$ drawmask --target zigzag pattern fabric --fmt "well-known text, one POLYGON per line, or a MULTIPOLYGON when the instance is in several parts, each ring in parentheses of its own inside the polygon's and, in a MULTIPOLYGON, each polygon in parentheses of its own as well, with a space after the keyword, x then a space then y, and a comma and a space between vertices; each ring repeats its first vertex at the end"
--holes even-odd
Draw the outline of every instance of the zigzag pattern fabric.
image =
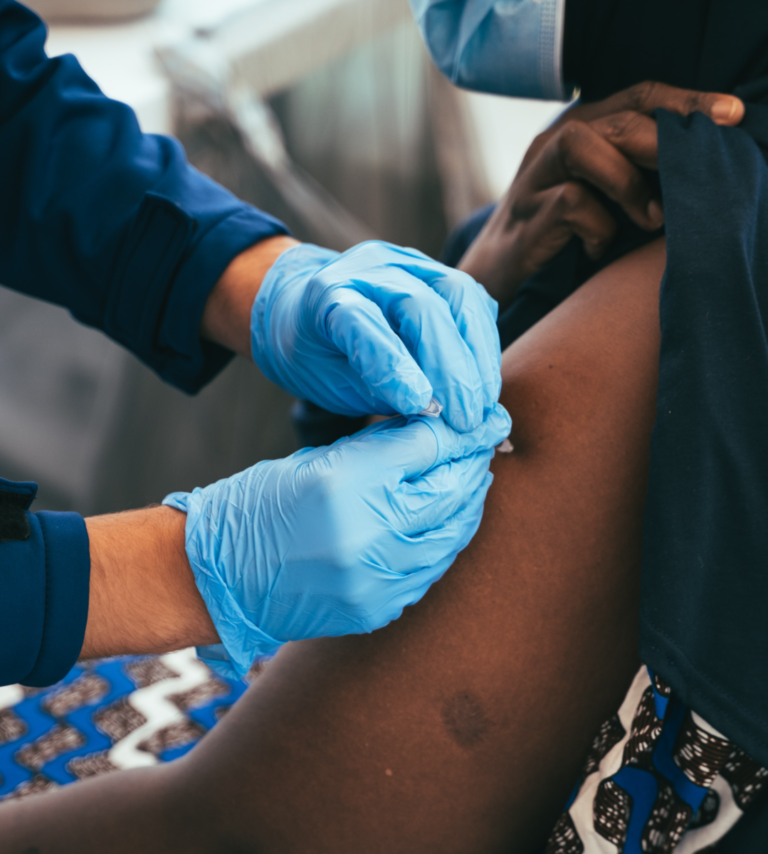
POLYGON ((690 854, 715 850, 713 846, 735 825, 768 781, 768 771, 683 704, 660 678, 643 666, 638 673, 618 713, 603 725, 590 751, 581 780, 550 838, 544 854, 690 854))
MULTIPOLYGON (((196 658, 194 648, 156 657, 124 657, 86 663, 73 668, 63 681, 48 689, 30 689, 19 686, 0 687, 0 799, 18 798, 119 769, 145 767, 174 760, 190 750, 246 690, 249 682, 229 680, 218 676, 196 658)), ((251 680, 259 670, 258 666, 248 675, 251 680)))

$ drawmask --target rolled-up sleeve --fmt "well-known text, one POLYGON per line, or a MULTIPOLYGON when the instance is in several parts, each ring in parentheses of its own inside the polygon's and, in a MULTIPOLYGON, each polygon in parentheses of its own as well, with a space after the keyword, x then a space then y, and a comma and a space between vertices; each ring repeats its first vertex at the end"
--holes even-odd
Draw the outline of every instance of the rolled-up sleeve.
POLYGON ((564 100, 571 96, 562 79, 562 49, 565 9, 565 0, 410 0, 413 12, 435 64, 456 85, 473 90, 503 95, 544 99, 564 100))
POLYGON ((76 662, 82 648, 88 612, 90 569, 89 542, 84 519, 76 513, 31 513, 29 509, 37 488, 32 483, 13 483, 0 478, 0 686, 19 682, 31 686, 46 686, 60 680, 76 662))
POLYGON ((172 138, 142 133, 132 109, 103 95, 72 55, 49 59, 44 52, 46 32, 42 21, 18 2, 0 1, 0 284, 68 308, 78 320, 107 332, 171 383, 188 392, 196 391, 225 365, 232 353, 199 338, 199 329, 207 297, 234 256, 267 237, 288 232, 279 221, 243 202, 189 165, 181 145, 172 138))

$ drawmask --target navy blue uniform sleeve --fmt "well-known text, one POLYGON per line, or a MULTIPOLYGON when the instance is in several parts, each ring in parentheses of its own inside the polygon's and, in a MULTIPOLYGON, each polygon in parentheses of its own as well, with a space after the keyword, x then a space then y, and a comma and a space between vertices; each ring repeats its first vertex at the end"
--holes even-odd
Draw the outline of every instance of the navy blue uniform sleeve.
POLYGON ((200 338, 198 331, 207 297, 226 266, 236 255, 266 237, 288 232, 280 222, 244 203, 190 166, 178 141, 141 132, 132 109, 103 95, 72 55, 49 59, 44 52, 45 26, 32 12, 12 0, 0 0, 0 284, 68 308, 78 320, 100 329, 132 351, 168 381, 188 392, 196 391, 225 365, 232 353, 200 338))
POLYGON ((82 648, 88 612, 90 570, 89 542, 84 519, 76 513, 30 513, 29 508, 36 494, 36 485, 31 483, 14 483, 0 479, 0 628, 0 685, 18 683, 33 686, 47 686, 63 678, 76 661, 82 648))

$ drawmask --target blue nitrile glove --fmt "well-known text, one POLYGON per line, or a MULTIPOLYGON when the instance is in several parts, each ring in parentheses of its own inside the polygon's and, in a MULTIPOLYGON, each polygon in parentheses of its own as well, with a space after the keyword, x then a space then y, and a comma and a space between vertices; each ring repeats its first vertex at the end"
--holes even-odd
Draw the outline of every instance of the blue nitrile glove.
POLYGON ((253 307, 251 322, 252 350, 255 361, 268 378, 296 396, 348 417, 372 413, 414 415, 428 408, 433 395, 444 408, 443 417, 459 432, 476 428, 500 394, 500 346, 496 327, 497 303, 469 275, 438 263, 418 251, 371 240, 341 254, 309 244, 298 245, 281 255, 266 275, 253 307))
POLYGON ((405 607, 418 601, 433 582, 440 578, 476 532, 492 477, 488 469, 495 447, 509 434, 511 423, 506 411, 497 404, 477 430, 460 435, 440 419, 420 417, 384 421, 329 446, 302 450, 285 459, 262 462, 240 474, 192 492, 170 494, 163 503, 186 512, 186 549, 198 586, 223 644, 199 650, 201 657, 217 671, 231 677, 242 677, 257 657, 273 653, 284 641, 369 632, 397 618, 405 607))

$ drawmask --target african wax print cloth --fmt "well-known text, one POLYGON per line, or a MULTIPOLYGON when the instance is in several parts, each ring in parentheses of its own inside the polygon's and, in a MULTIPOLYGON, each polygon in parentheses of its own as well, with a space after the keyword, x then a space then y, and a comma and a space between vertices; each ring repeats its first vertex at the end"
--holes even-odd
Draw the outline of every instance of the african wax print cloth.
POLYGON ((568 806, 556 824, 544 854, 679 854, 710 851, 735 825, 767 784, 768 771, 676 698, 668 685, 644 666, 638 672, 620 710, 602 726, 590 750, 581 779, 568 806))
MULTIPOLYGON (((193 648, 160 656, 129 657, 93 661, 74 667, 61 683, 42 690, 15 686, 0 687, 0 799, 18 798, 45 791, 83 779, 123 769, 146 767, 171 761, 187 753, 211 729, 246 690, 249 682, 229 680, 218 676, 197 659, 193 648)), ((256 665, 247 678, 252 679, 261 669, 256 665)))

